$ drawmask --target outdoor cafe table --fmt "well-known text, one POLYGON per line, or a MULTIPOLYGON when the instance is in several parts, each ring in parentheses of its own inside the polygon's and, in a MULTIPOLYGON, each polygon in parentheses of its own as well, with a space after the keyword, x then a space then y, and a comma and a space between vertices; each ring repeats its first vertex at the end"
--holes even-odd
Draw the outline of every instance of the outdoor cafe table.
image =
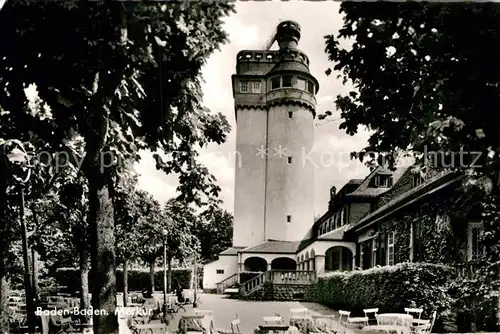
POLYGON ((413 316, 408 314, 392 313, 385 313, 383 314, 378 314, 376 318, 377 318, 377 324, 380 325, 397 325, 407 327, 411 327, 413 320, 413 316))
POLYGON ((214 333, 214 329, 213 316, 197 315, 192 316, 182 316, 179 322, 178 333, 197 332, 214 333))
POLYGON ((267 324, 271 323, 278 324, 282 324, 283 320, 283 318, 279 316, 265 316, 267 317, 263 317, 263 321, 267 324))
POLYGON ((299 334, 299 332, 297 328, 293 326, 285 325, 280 325, 276 324, 274 325, 260 325, 254 330, 254 334, 265 334, 272 333, 276 334, 280 333, 293 334, 299 334))
POLYGON ((161 323, 154 323, 156 324, 151 324, 135 325, 132 330, 133 333, 141 334, 146 333, 151 333, 155 330, 160 330, 162 334, 166 334, 167 332, 167 327, 165 324, 161 323))
POLYGON ((312 316, 291 316, 289 322, 290 326, 297 328, 299 332, 304 334, 311 333, 315 333, 326 332, 327 325, 328 324, 321 319, 317 324, 314 320, 312 316))
POLYGON ((394 325, 371 325, 363 327, 361 331, 383 331, 390 334, 410 334, 410 328, 402 326, 394 325))

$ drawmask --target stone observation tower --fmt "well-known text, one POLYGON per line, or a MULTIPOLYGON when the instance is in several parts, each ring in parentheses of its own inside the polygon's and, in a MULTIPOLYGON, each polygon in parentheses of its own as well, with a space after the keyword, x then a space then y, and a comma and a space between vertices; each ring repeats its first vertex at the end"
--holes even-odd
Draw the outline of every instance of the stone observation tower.
POLYGON ((314 165, 303 158, 313 150, 314 132, 314 122, 316 101, 315 96, 319 88, 318 81, 309 73, 309 60, 306 54, 296 49, 300 38, 300 26, 294 21, 284 21, 279 24, 272 42, 277 41, 280 46, 278 51, 265 50, 245 50, 238 53, 237 58, 236 74, 232 76, 233 93, 235 104, 237 131, 235 178, 235 195, 233 247, 248 247, 268 240, 291 241, 298 241, 304 238, 314 221, 314 165))

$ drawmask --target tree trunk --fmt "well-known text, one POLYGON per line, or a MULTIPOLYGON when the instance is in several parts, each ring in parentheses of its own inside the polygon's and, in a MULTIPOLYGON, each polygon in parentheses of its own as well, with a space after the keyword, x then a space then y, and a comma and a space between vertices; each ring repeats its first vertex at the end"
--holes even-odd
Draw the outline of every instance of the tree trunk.
POLYGON ((150 287, 151 294, 154 293, 155 289, 155 265, 156 259, 152 259, 150 263, 150 283, 151 289, 150 287))
POLYGON ((125 307, 128 306, 128 265, 128 261, 126 258, 123 262, 123 304, 125 307))
POLYGON ((9 291, 4 268, 4 258, 1 258, 0 261, 0 276, 0 334, 9 334, 9 321, 8 297, 9 291))
POLYGON ((172 257, 168 257, 167 260, 167 292, 169 293, 171 292, 172 284, 172 257))
POLYGON ((92 157, 88 158, 94 162, 89 167, 87 174, 89 185, 89 217, 92 273, 92 292, 93 322, 94 333, 99 334, 119 334, 117 314, 115 314, 116 308, 116 279, 115 256, 114 219, 114 215, 110 190, 108 187, 107 176, 98 162, 100 155, 100 150, 92 157))
MULTIPOLYGON (((80 309, 84 310, 88 310, 90 308, 89 291, 89 278, 88 280, 90 270, 88 249, 83 248, 86 246, 82 245, 82 249, 80 249, 79 262, 81 283, 80 292, 80 309)), ((88 324, 90 320, 90 315, 83 315, 81 320, 88 324)))
POLYGON ((0 334, 9 334, 9 320, 8 297, 8 286, 6 276, 7 276, 6 259, 10 244, 9 239, 9 232, 8 228, 12 225, 8 223, 6 215, 7 199, 6 193, 7 191, 7 176, 10 174, 6 164, 6 158, 3 154, 3 148, 0 152, 0 175, 3 175, 0 178, 0 334))
POLYGON ((33 288, 33 296, 35 301, 35 305, 38 305, 39 299, 39 293, 38 272, 38 254, 34 247, 32 246, 31 250, 32 256, 31 255, 32 261, 32 276, 33 284, 32 282, 33 288))

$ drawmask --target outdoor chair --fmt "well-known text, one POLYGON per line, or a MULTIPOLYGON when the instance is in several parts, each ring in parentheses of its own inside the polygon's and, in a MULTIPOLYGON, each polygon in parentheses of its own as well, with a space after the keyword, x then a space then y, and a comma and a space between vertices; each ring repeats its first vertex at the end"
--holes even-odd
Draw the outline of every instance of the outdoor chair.
POLYGON ((240 318, 239 320, 238 315, 236 315, 236 319, 235 319, 230 322, 230 329, 217 329, 216 331, 220 334, 242 334, 239 327, 240 323, 240 318))
POLYGON ((429 322, 430 323, 414 326, 411 329, 411 333, 414 334, 430 334, 431 327, 431 323, 429 322))
POLYGON ((351 325, 352 328, 360 328, 363 326, 367 326, 368 324, 369 319, 367 315, 367 313, 375 313, 375 314, 379 311, 373 311, 376 309, 366 309, 365 311, 364 309, 365 316, 363 317, 350 317, 350 313, 349 311, 349 316, 347 320, 347 322, 351 325))
POLYGON ((308 334, 337 334, 339 330, 338 325, 338 321, 335 329, 333 328, 333 324, 335 321, 335 317, 332 315, 312 315, 314 330, 308 334))
POLYGON ((415 321, 416 320, 420 320, 423 310, 422 308, 405 308, 404 311, 408 314, 414 314, 418 315, 418 318, 414 316, 415 321))
POLYGON ((308 309, 306 308, 293 308, 291 309, 290 310, 290 315, 291 317, 296 316, 306 316, 308 312, 308 309))
POLYGON ((75 329, 73 329, 71 317, 64 318, 62 315, 57 315, 53 316, 50 316, 50 318, 49 331, 53 331, 50 329, 54 328, 57 329, 58 334, 59 333, 65 333, 75 329))
POLYGON ((369 314, 373 314, 375 316, 373 317, 375 318, 371 319, 373 323, 376 323, 377 321, 376 317, 377 317, 379 310, 378 308, 373 308, 369 309, 364 309, 363 311, 367 319, 366 324, 368 325, 370 322, 369 314))
MULTIPOLYGON (((349 332, 354 332, 354 328, 355 329, 359 330, 360 328, 363 324, 363 322, 361 322, 355 321, 359 319, 360 318, 350 318, 350 316, 351 312, 349 311, 339 310, 339 323, 343 328, 342 334, 343 333, 344 334, 348 332, 349 329, 351 331, 349 332)), ((364 317, 361 319, 365 319, 364 317)))
POLYGON ((413 322, 414 323, 411 327, 411 332, 417 334, 430 334, 434 325, 436 319, 437 313, 438 312, 434 311, 430 320, 422 319, 415 319, 413 322), (418 320, 418 322, 416 321, 415 320, 418 320))

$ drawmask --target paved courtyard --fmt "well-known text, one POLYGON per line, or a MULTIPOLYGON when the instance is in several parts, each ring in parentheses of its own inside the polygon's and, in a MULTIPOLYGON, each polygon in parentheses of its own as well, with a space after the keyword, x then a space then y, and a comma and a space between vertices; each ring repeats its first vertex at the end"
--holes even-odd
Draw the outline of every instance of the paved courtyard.
MULTIPOLYGON (((255 301, 245 301, 234 299, 228 299, 221 295, 205 294, 201 294, 199 303, 197 309, 204 310, 212 310, 213 314, 215 328, 221 328, 230 329, 230 322, 238 316, 240 320, 240 332, 252 334, 256 326, 263 324, 263 317, 268 316, 274 316, 277 311, 283 318, 287 325, 289 321, 289 313, 291 308, 308 308, 314 314, 334 314, 335 311, 329 309, 322 305, 314 303, 296 302, 255 301)), ((183 315, 194 315, 194 309, 191 307, 186 307, 187 312, 179 312, 169 326, 169 332, 177 331, 179 319, 183 315)), ((129 332, 120 330, 121 334, 129 332)))
MULTIPOLYGON (((214 319, 214 328, 230 328, 230 322, 238 316, 240 320, 240 330, 244 333, 252 333, 256 326, 263 324, 263 317, 268 316, 274 316, 277 311, 283 318, 287 325, 289 321, 289 313, 291 308, 307 308, 314 314, 332 314, 335 312, 322 305, 314 303, 296 302, 257 301, 246 301, 234 299, 230 299, 220 295, 206 294, 200 295, 200 302, 197 309, 206 310, 212 310, 214 319)), ((176 316, 174 320, 169 327, 172 330, 176 330, 180 316, 176 316)), ((189 307, 186 314, 194 314, 194 308, 189 307)))

